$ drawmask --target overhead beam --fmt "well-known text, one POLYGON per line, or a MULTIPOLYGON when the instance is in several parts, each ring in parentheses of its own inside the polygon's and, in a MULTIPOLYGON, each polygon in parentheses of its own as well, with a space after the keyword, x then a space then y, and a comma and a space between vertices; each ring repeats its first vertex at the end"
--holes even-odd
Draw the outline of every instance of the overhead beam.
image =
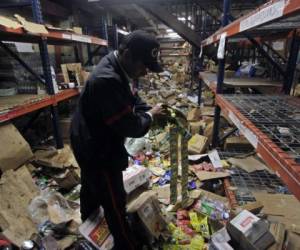
MULTIPOLYGON (((125 5, 132 4, 158 4, 160 7, 162 4, 170 4, 175 3, 173 4, 177 4, 181 3, 184 4, 187 2, 184 0, 181 1, 175 0, 137 0, 100 0, 94 3, 98 3, 105 7, 106 6, 118 5, 125 4, 125 5)), ((189 2, 193 3, 194 2, 198 2, 207 3, 207 0, 190 0, 189 2)), ((215 1, 216 0, 212 1, 215 2, 215 1)))
POLYGON ((169 13, 165 8, 160 6, 158 9, 157 5, 148 4, 140 4, 140 6, 150 13, 150 14, 154 16, 166 25, 170 27, 171 28, 183 38, 191 44, 196 47, 200 48, 201 43, 201 39, 200 36, 186 25, 180 21, 178 21, 176 17, 169 13))
POLYGON ((292 88, 294 79, 297 62, 298 54, 300 46, 300 37, 296 29, 294 32, 290 49, 289 57, 286 69, 286 74, 283 87, 283 90, 286 95, 290 94, 291 88, 292 88))
POLYGON ((144 9, 139 6, 135 4, 132 4, 133 8, 139 12, 141 16, 142 15, 144 17, 149 25, 150 26, 156 31, 157 31, 157 26, 154 22, 150 16, 144 9))
POLYGON ((89 2, 86 0, 72 0, 72 4, 74 4, 80 8, 82 10, 95 16, 98 14, 97 11, 102 12, 103 12, 104 8, 100 6, 98 2, 89 2))
POLYGON ((56 3, 52 2, 48 0, 42 0, 41 2, 42 10, 43 8, 43 13, 54 16, 63 18, 68 16, 71 15, 71 10, 69 9, 67 9, 60 5, 56 3))

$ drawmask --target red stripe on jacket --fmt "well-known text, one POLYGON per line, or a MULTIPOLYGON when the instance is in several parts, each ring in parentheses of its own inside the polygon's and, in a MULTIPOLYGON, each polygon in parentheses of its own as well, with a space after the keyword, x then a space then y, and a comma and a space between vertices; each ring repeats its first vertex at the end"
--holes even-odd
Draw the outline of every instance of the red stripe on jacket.
POLYGON ((123 116, 131 112, 132 112, 132 110, 131 106, 127 105, 129 106, 126 107, 120 112, 116 114, 105 120, 105 122, 107 125, 111 125, 112 124, 118 120, 123 116))

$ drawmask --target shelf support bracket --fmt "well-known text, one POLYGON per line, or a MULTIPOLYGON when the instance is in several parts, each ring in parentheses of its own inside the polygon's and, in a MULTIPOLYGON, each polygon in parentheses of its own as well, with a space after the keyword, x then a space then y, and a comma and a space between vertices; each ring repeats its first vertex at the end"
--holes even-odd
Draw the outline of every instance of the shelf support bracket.
POLYGON ((300 37, 297 31, 298 30, 294 30, 293 36, 290 49, 289 57, 286 69, 286 73, 284 81, 283 90, 284 93, 288 95, 290 94, 294 79, 295 72, 297 63, 298 54, 300 46, 300 37))
POLYGON ((91 65, 92 65, 92 60, 93 58, 100 49, 102 46, 98 46, 94 51, 90 52, 88 56, 88 60, 84 63, 84 66, 91 65))
MULTIPOLYGON (((47 39, 43 37, 39 43, 39 45, 40 53, 42 61, 44 74, 46 82, 48 92, 51 96, 55 94, 54 89, 51 72, 50 61, 48 51, 47 43, 47 39)), ((59 119, 57 106, 52 105, 51 108, 51 115, 53 126, 54 133, 54 137, 56 142, 56 146, 59 150, 60 149, 64 147, 62 138, 61 131, 59 124, 59 119)), ((32 9, 33 13, 34 21, 40 24, 44 23, 42 15, 41 5, 39 0, 32 0, 32 9)))
MULTIPOLYGON (((215 110, 214 121, 213 130, 212 147, 217 147, 219 143, 219 130, 221 111, 220 106, 216 105, 215 110)), ((222 94, 223 92, 224 73, 225 69, 225 56, 224 59, 219 59, 218 68, 217 83, 216 94, 222 94)), ((229 22, 230 2, 230 0, 224 0, 223 3, 223 12, 222 23, 222 27, 226 26, 229 22)), ((226 44, 225 47, 226 49, 226 44)))

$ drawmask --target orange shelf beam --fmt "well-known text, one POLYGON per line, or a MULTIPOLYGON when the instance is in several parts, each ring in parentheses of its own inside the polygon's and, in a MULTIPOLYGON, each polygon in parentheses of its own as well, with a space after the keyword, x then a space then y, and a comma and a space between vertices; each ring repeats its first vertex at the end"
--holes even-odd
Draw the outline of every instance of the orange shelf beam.
POLYGON ((287 0, 289 1, 281 0, 272 0, 261 6, 255 10, 231 23, 223 28, 220 29, 212 35, 206 39, 202 41, 201 45, 206 46, 214 43, 220 41, 221 34, 226 33, 226 37, 230 37, 240 33, 266 24, 277 20, 281 18, 290 16, 291 15, 296 14, 300 12, 300 0, 287 0))
POLYGON ((48 34, 30 33, 26 32, 23 28, 14 29, 5 27, 0 25, 0 40, 26 42, 36 43, 42 39, 47 39, 48 44, 55 44, 66 45, 74 43, 81 43, 99 45, 106 46, 109 44, 106 40, 91 36, 76 34, 76 33, 60 31, 52 31, 48 30, 48 34))
POLYGON ((67 89, 69 90, 64 90, 55 95, 52 96, 48 95, 42 98, 22 105, 18 105, 17 107, 13 108, 7 112, 3 113, 0 114, 0 123, 3 122, 8 121, 13 119, 27 114, 40 109, 53 105, 57 105, 57 103, 79 95, 79 93, 78 89, 67 89))

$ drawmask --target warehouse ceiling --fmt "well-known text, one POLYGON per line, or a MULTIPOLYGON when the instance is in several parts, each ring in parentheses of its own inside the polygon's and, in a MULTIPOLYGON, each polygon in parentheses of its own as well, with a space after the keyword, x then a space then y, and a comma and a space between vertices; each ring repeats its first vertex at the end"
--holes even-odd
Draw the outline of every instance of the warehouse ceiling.
MULTIPOLYGON (((223 4, 223 0, 209 0, 211 1, 203 0, 72 0, 72 3, 76 5, 85 11, 95 15, 104 11, 112 12, 116 20, 121 20, 129 22, 134 28, 140 28, 155 29, 161 22, 148 13, 142 8, 143 4, 147 4, 156 5, 160 8, 166 8, 168 11, 173 12, 177 9, 184 11, 185 6, 198 5, 204 8, 219 19, 220 19, 221 12, 223 4)), ((250 1, 246 0, 231 0, 231 9, 234 16, 238 16, 266 2, 265 0, 254 0, 250 1)), ((70 1, 66 0, 52 0, 52 2, 65 6, 68 9, 70 9, 70 1)), ((44 1, 49 1, 51 0, 41 0, 44 1)))

